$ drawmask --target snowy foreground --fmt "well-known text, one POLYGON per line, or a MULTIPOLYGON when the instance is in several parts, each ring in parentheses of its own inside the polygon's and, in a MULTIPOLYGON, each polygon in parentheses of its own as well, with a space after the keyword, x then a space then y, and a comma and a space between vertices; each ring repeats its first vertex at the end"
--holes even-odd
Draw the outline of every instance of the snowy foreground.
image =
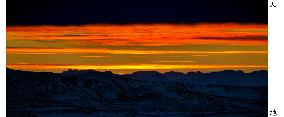
POLYGON ((160 73, 155 71, 141 71, 130 74, 123 75, 119 75, 108 72, 101 72, 90 70, 81 71, 73 70, 66 71, 62 73, 32 72, 22 71, 7 69, 7 116, 12 117, 97 117, 170 117, 174 116, 181 117, 195 116, 200 117, 204 116, 217 117, 223 116, 236 117, 250 116, 255 117, 267 116, 267 103, 268 99, 267 84, 268 80, 267 71, 257 71, 250 73, 244 73, 241 71, 233 71, 229 70, 209 73, 191 72, 185 74, 177 72, 160 73))

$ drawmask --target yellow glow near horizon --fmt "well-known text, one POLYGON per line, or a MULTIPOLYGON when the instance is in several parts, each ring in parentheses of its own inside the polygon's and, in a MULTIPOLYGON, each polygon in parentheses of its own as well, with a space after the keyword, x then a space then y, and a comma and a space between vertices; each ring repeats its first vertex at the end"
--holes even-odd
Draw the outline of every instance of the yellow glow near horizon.
POLYGON ((62 69, 71 69, 86 70, 90 69, 99 70, 117 70, 121 69, 136 70, 163 70, 182 69, 201 69, 199 70, 206 69, 232 69, 255 68, 255 69, 260 68, 265 68, 268 66, 266 65, 166 65, 152 64, 132 65, 50 65, 44 64, 46 65, 41 65, 35 64, 37 65, 25 64, 11 64, 6 66, 9 67, 19 69, 27 69, 27 68, 35 70, 43 70, 62 69))

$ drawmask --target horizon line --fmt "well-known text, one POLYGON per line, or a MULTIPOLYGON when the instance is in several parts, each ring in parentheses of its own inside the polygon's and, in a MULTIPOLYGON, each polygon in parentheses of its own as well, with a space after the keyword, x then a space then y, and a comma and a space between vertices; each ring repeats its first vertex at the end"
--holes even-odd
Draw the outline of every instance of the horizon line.
POLYGON ((193 72, 196 73, 200 72, 201 73, 212 73, 217 72, 230 71, 241 72, 247 74, 254 73, 252 72, 264 71, 268 72, 268 69, 265 69, 255 70, 248 72, 243 71, 245 70, 237 69, 230 69, 218 70, 214 70, 206 72, 198 70, 193 71, 195 70, 184 72, 183 72, 172 70, 164 72, 159 71, 155 70, 140 70, 134 71, 130 73, 126 73, 122 74, 118 73, 114 73, 114 72, 110 70, 100 71, 96 69, 66 69, 60 72, 44 71, 39 71, 27 70, 15 69, 7 67, 6 68, 6 72, 7 74, 7 70, 20 71, 26 72, 43 73, 55 73, 53 74, 59 73, 61 74, 65 72, 72 71, 79 71, 77 72, 85 71, 101 72, 102 73, 107 72, 111 72, 113 74, 124 75, 129 74, 133 74, 137 72, 157 72, 163 74, 171 72, 180 73, 185 74, 193 72))

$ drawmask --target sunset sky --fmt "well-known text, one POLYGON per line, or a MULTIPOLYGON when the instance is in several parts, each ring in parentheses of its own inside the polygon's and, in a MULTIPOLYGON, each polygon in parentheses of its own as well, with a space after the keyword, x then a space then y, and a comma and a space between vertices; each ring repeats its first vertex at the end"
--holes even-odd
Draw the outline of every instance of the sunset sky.
POLYGON ((268 43, 267 6, 267 1, 251 0, 198 0, 126 0, 24 0, 9 0, 7 6, 7 41, 6 46, 7 50, 7 67, 15 69, 38 71, 45 71, 60 72, 67 69, 93 69, 103 71, 111 71, 122 74, 142 70, 156 70, 161 72, 170 71, 179 71, 183 72, 194 71, 202 71, 206 72, 233 69, 248 72, 256 70, 267 70, 268 58, 268 54, 267 47, 268 43))
POLYGON ((139 70, 155 70, 163 72, 166 71, 183 71, 181 72, 201 70, 202 71, 212 71, 228 69, 243 70, 248 72, 254 70, 267 69, 267 25, 263 24, 248 24, 226 23, 210 24, 206 23, 194 24, 196 25, 182 24, 140 24, 118 25, 101 24, 93 25, 57 26, 44 25, 38 26, 7 26, 7 66, 11 68, 18 69, 38 71, 49 71, 58 72, 68 69, 94 69, 103 71, 108 70, 118 73, 127 73, 139 70))

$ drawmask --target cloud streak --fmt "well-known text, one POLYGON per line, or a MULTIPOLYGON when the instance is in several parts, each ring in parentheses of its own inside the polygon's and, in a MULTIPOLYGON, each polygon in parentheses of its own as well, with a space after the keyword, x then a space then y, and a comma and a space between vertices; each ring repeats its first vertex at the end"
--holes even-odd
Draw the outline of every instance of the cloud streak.
POLYGON ((116 50, 104 48, 7 48, 6 50, 8 55, 9 54, 14 54, 12 53, 19 54, 122 54, 145 55, 164 54, 266 54, 269 52, 265 51, 173 51, 153 50, 132 50, 130 49, 116 50))

